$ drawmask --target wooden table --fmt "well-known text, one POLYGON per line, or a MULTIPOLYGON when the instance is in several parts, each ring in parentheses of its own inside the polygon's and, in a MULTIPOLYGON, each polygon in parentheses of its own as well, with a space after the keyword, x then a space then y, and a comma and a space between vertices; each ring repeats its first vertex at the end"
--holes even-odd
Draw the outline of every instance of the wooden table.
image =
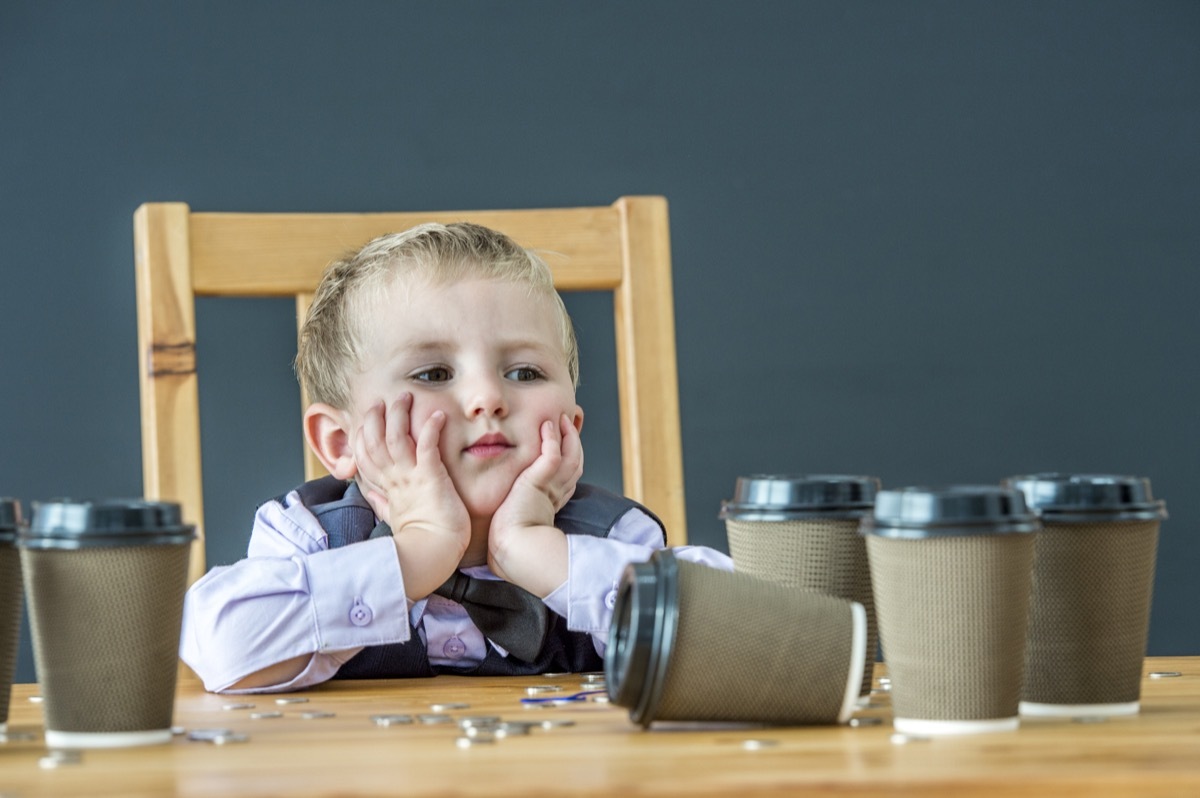
POLYGON ((1141 715, 1089 724, 1068 720, 1029 720, 1016 732, 894 743, 886 694, 858 716, 883 719, 876 726, 783 728, 666 725, 643 731, 617 706, 590 702, 527 710, 519 702, 530 685, 554 684, 575 692, 583 681, 580 675, 476 679, 446 676, 421 680, 335 682, 299 695, 309 702, 277 706, 274 695, 242 699, 206 694, 193 682, 181 682, 174 720, 186 729, 228 728, 250 739, 218 745, 177 736, 171 744, 134 749, 84 751, 78 763, 41 767, 46 757, 36 685, 15 686, 9 725, 10 736, 30 736, 0 744, 0 796, 178 796, 513 795, 724 795, 830 793, 846 796, 887 794, 1041 796, 1200 796, 1200 657, 1147 659, 1145 672, 1179 671, 1180 678, 1145 678, 1141 715), (449 710, 454 717, 494 715, 513 720, 571 721, 575 723, 464 748, 457 745, 458 725, 376 725, 372 715, 431 713, 431 703, 470 703, 470 708, 449 710), (333 717, 305 719, 301 712, 335 712, 333 717), (252 718, 250 713, 282 711, 280 718, 252 718), (225 709, 243 701, 256 704, 255 709, 225 709))

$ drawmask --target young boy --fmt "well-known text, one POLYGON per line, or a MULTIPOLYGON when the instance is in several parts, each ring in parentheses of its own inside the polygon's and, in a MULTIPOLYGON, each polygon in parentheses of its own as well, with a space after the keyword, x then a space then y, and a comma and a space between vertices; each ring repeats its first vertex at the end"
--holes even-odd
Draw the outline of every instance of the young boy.
MULTIPOLYGON (((291 691, 330 679, 429 676, 441 672, 489 675, 601 669, 616 587, 626 563, 644 560, 664 543, 664 530, 653 514, 633 501, 581 483, 583 410, 575 402, 579 359, 572 324, 543 261, 498 232, 474 224, 425 225, 377 239, 326 269, 301 332, 296 368, 313 401, 302 417, 307 442, 331 474, 264 504, 257 513, 246 560, 210 571, 188 591, 180 654, 213 692, 291 691)), ((731 560, 712 549, 685 547, 677 551, 686 559, 731 570, 731 560)))

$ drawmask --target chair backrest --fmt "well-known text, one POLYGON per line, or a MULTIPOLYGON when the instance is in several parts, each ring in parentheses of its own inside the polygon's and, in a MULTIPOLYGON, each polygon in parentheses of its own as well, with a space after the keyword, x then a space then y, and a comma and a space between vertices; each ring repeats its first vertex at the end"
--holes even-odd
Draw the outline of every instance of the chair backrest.
MULTIPOLYGON (((548 259, 559 291, 611 291, 613 295, 624 493, 651 508, 665 523, 672 546, 686 543, 686 532, 667 202, 660 196, 621 197, 612 206, 502 211, 356 214, 192 213, 184 203, 146 203, 134 215, 144 489, 147 498, 181 502, 184 516, 199 529, 190 572, 192 582, 205 572, 195 313, 195 296, 294 296, 301 321, 323 270, 331 261, 377 236, 427 222, 471 221, 503 231, 524 247, 563 255, 548 259)), ((320 464, 306 446, 306 479, 324 473, 320 464)))

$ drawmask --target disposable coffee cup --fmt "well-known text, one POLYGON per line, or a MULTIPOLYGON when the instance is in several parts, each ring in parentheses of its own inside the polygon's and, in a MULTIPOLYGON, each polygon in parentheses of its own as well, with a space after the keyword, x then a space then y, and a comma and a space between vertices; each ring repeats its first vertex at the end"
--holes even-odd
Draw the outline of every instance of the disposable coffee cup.
POLYGON ((862 605, 829 596, 792 589, 742 573, 723 571, 677 559, 670 550, 657 551, 648 562, 627 566, 618 589, 605 659, 606 686, 611 702, 629 709, 632 721, 647 727, 655 721, 743 722, 783 725, 835 724, 847 721, 857 703, 866 637, 865 614, 862 605))
POLYGON ((44 702, 46 744, 52 748, 122 747, 170 742, 183 604, 190 547, 195 527, 183 524, 178 504, 138 500, 64 501, 35 504, 29 529, 18 535, 38 678, 44 702))
POLYGON ((6 733, 11 694, 11 689, 15 673, 19 643, 19 631, 22 603, 22 583, 20 558, 15 543, 17 534, 22 525, 21 506, 17 500, 9 498, 0 498, 0 734, 6 733))
POLYGON ((1012 477, 1004 483, 1023 492, 1028 505, 1041 516, 1043 527, 1035 548, 1032 601, 1021 714, 1029 716, 1131 715, 1139 711, 1143 664, 1147 642, 1160 522, 1167 517, 1165 503, 1153 498, 1149 479, 1131 476, 1060 474, 1047 473, 1012 477))
POLYGON ((1014 730, 1019 726, 1019 711, 1035 538, 1039 525, 1036 515, 1029 511, 1020 492, 995 486, 954 486, 880 491, 872 515, 864 518, 861 530, 866 539, 883 653, 890 679, 895 729, 913 735, 945 735, 1014 730))
POLYGON ((880 484, 878 477, 835 475, 751 475, 737 478, 733 498, 722 503, 720 517, 725 521, 730 553, 736 570, 790 587, 808 590, 856 602, 864 606, 867 622, 867 640, 860 696, 866 696, 871 688, 878 639, 866 545, 858 530, 861 519, 871 512, 880 484))

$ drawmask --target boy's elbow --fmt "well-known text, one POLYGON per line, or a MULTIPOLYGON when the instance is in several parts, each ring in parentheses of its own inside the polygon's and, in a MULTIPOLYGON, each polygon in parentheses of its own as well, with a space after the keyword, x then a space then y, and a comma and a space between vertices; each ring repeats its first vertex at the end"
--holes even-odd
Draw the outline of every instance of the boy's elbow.
POLYGON ((221 692, 232 687, 228 674, 230 667, 237 663, 224 661, 229 658, 229 648, 199 619, 195 617, 190 602, 185 602, 179 653, 180 658, 199 678, 206 690, 210 692, 221 692))
POLYGON ((268 688, 289 683, 296 679, 299 675, 305 671, 313 655, 307 654, 277 663, 250 674, 238 680, 224 689, 229 690, 251 690, 268 688))
POLYGON ((180 656, 184 663, 193 670, 202 683, 206 691, 216 693, 250 690, 263 690, 287 684, 293 681, 305 671, 313 655, 305 654, 280 661, 245 675, 245 669, 250 659, 251 652, 231 641, 224 641, 214 636, 209 637, 203 645, 194 635, 188 635, 188 625, 185 620, 180 656))
POLYGON ((262 689, 289 683, 305 670, 313 654, 305 654, 277 662, 247 673, 247 668, 255 667, 255 654, 261 648, 254 645, 253 637, 235 623, 228 623, 227 608, 207 607, 193 592, 189 592, 184 603, 179 653, 180 658, 199 678, 207 691, 217 693, 239 690, 262 689))

